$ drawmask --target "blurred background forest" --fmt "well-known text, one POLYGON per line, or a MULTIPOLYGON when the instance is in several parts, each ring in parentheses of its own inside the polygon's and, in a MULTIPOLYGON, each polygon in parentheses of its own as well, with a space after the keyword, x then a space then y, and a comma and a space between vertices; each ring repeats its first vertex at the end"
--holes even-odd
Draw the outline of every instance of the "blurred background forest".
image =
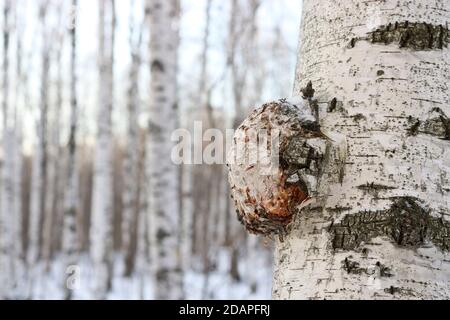
POLYGON ((270 241, 246 234, 236 217, 228 189, 226 167, 222 164, 198 164, 177 166, 168 185, 157 177, 171 160, 153 149, 166 142, 151 122, 192 130, 194 121, 202 121, 203 130, 233 128, 247 115, 250 108, 265 100, 290 96, 295 67, 301 0, 90 0, 0 0, 1 127, 0 226, 0 299, 150 299, 154 298, 223 299, 270 298, 272 274, 272 250, 270 241), (172 224, 173 234, 161 235, 156 227, 158 223, 172 224), (161 270, 166 262, 169 271, 166 278, 161 270), (159 97, 165 87, 170 93, 159 97))

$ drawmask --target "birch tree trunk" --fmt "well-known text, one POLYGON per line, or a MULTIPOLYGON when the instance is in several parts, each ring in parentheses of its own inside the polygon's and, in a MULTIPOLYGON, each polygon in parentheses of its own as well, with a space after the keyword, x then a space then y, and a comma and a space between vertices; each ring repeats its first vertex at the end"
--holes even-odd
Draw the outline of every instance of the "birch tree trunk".
POLYGON ((58 3, 56 12, 59 18, 58 29, 54 34, 54 42, 56 42, 55 55, 55 60, 57 68, 56 73, 56 98, 52 106, 50 114, 52 114, 49 133, 48 156, 48 164, 46 184, 46 203, 43 227, 42 257, 46 264, 46 270, 48 273, 50 266, 50 262, 53 252, 55 235, 57 230, 55 226, 57 222, 57 205, 59 201, 59 197, 60 187, 59 183, 61 168, 60 130, 61 126, 61 110, 63 102, 63 73, 62 63, 64 40, 64 35, 60 30, 64 28, 62 21, 63 15, 61 3, 58 3))
MULTIPOLYGON (((13 175, 14 193, 14 218, 15 226, 14 242, 13 246, 18 265, 16 268, 16 276, 18 276, 18 272, 23 273, 24 269, 23 243, 23 239, 22 235, 23 231, 23 214, 22 210, 23 206, 22 199, 23 192, 22 181, 24 166, 22 147, 23 137, 23 123, 22 119, 23 113, 23 106, 25 103, 25 90, 23 64, 23 60, 22 56, 23 52, 23 41, 21 37, 16 35, 16 69, 15 104, 15 108, 13 112, 14 122, 14 136, 15 140, 14 144, 14 171, 13 175)), ((25 29, 18 17, 21 10, 21 6, 17 4, 16 7, 15 19, 16 21, 15 26, 16 34, 19 35, 25 29)))
POLYGON ((37 142, 34 154, 33 154, 31 195, 29 229, 28 262, 31 267, 37 261, 40 253, 41 223, 45 208, 45 193, 44 189, 46 184, 47 170, 47 124, 49 77, 50 53, 50 46, 48 39, 48 35, 46 31, 46 19, 48 7, 48 1, 43 0, 40 5, 39 14, 42 29, 41 78, 39 119, 37 122, 37 142))
POLYGON ((110 285, 111 272, 112 236, 113 200, 112 187, 112 120, 113 98, 113 54, 114 48, 115 14, 114 0, 100 0, 99 5, 99 91, 97 131, 97 137, 94 168, 92 210, 92 218, 90 234, 91 244, 91 256, 93 260, 95 272, 95 281, 94 298, 99 299, 105 299, 110 285))
POLYGON ((139 186, 138 199, 138 215, 136 223, 136 245, 135 272, 141 280, 140 281, 139 295, 140 299, 146 299, 145 290, 146 285, 145 280, 150 275, 152 275, 150 267, 151 261, 150 262, 149 237, 150 237, 148 229, 148 201, 147 196, 148 192, 147 189, 146 168, 146 132, 141 130, 140 133, 140 141, 138 165, 139 168, 138 173, 138 182, 139 186))
POLYGON ((135 227, 138 218, 139 204, 138 198, 139 184, 139 157, 140 153, 139 146, 139 122, 138 124, 140 98, 139 93, 139 80, 140 76, 139 71, 141 63, 141 56, 140 52, 142 39, 142 27, 137 33, 137 40, 132 38, 136 36, 134 30, 134 19, 130 19, 130 32, 131 64, 129 72, 129 85, 127 94, 128 112, 128 125, 126 153, 124 163, 124 187, 123 202, 124 206, 123 210, 122 227, 122 238, 123 248, 125 252, 125 275, 130 276, 134 268, 134 264, 136 237, 135 227))
POLYGON ((194 229, 193 216, 192 181, 193 169, 192 165, 186 164, 182 164, 181 167, 180 179, 181 189, 181 203, 180 207, 181 217, 181 247, 182 269, 185 270, 189 268, 191 264, 191 258, 193 251, 194 244, 193 239, 193 227, 194 229))
POLYGON ((299 52, 294 92, 297 96, 308 81, 312 81, 319 108, 321 129, 334 141, 329 141, 322 172, 318 179, 316 202, 298 213, 285 242, 277 241, 273 291, 273 297, 279 299, 448 299, 450 295, 450 193, 450 105, 449 101, 450 59, 449 34, 450 2, 445 0, 391 0, 363 2, 356 0, 304 0, 299 52))
POLYGON ((70 31, 71 48, 70 53, 70 124, 68 146, 67 189, 65 195, 63 226, 63 254, 66 259, 65 265, 66 265, 64 281, 65 300, 71 300, 73 292, 68 282, 70 276, 68 269, 77 262, 77 258, 78 240, 76 229, 77 224, 76 221, 77 216, 79 199, 78 189, 79 185, 79 178, 77 170, 77 153, 78 155, 76 135, 77 137, 78 113, 77 79, 77 18, 78 0, 72 0, 72 9, 73 19, 70 31))
POLYGON ((171 159, 171 154, 174 144, 171 140, 171 135, 177 123, 177 79, 176 75, 177 65, 178 21, 178 0, 150 0, 150 31, 151 77, 147 165, 149 172, 149 215, 153 215, 156 244, 155 298, 164 299, 178 299, 182 297, 182 275, 178 257, 180 253, 178 243, 179 211, 178 190, 178 169, 171 159))
POLYGON ((4 1, 3 12, 3 88, 2 111, 3 121, 2 125, 3 129, 2 158, 1 172, 0 207, 0 268, 2 271, 0 274, 0 281, 2 284, 0 287, 0 298, 7 298, 14 285, 14 258, 15 254, 13 251, 14 246, 15 220, 16 214, 14 210, 14 155, 15 139, 14 130, 12 126, 9 94, 10 87, 9 83, 10 79, 9 68, 9 49, 11 25, 10 23, 11 1, 4 1))

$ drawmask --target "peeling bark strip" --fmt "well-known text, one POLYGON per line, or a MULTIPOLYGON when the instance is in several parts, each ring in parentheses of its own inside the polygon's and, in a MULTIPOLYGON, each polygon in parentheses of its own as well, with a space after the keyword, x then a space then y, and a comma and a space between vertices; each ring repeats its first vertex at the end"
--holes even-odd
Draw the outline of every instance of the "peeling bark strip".
POLYGON ((401 197, 396 199, 390 209, 371 212, 367 211, 360 212, 352 215, 346 215, 341 223, 330 226, 330 231, 333 237, 331 246, 335 249, 353 250, 359 247, 363 242, 367 243, 376 237, 381 236, 387 236, 395 243, 400 246, 405 247, 416 248, 422 246, 426 241, 430 241, 442 250, 447 251, 450 249, 450 222, 430 216, 429 211, 422 207, 419 203, 417 199, 410 197, 401 197))
POLYGON ((349 45, 349 48, 353 48, 358 40, 366 40, 374 43, 389 44, 394 43, 398 44, 400 48, 409 48, 415 50, 431 50, 442 49, 447 46, 450 41, 450 32, 447 27, 440 25, 436 25, 420 22, 411 22, 406 21, 402 22, 397 22, 382 26, 372 32, 368 33, 370 35, 366 38, 352 38, 349 45))
POLYGON ((281 100, 268 103, 257 109, 245 120, 237 130, 234 138, 235 142, 229 155, 229 180, 231 187, 231 195, 235 202, 238 218, 250 233, 269 235, 274 234, 282 236, 300 205, 310 197, 315 187, 315 181, 320 173, 322 150, 310 142, 315 139, 319 140, 324 138, 315 116, 312 84, 310 82, 303 92, 304 97, 294 101, 281 100), (273 163, 274 156, 279 159, 279 163, 273 163), (274 142, 279 144, 279 150, 273 146, 274 142), (275 156, 272 152, 279 152, 275 156))

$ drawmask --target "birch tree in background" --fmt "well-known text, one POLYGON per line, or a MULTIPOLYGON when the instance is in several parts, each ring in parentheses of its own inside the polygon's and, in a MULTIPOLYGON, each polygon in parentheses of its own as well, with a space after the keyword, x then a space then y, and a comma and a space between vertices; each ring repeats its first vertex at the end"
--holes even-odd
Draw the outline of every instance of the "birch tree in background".
POLYGON ((14 130, 12 124, 10 104, 10 81, 9 54, 11 26, 10 19, 12 7, 11 1, 8 0, 4 2, 3 11, 3 73, 2 90, 3 94, 2 107, 3 124, 2 122, 3 132, 2 143, 3 147, 2 154, 0 201, 0 268, 3 272, 0 272, 0 298, 6 298, 10 295, 14 285, 14 241, 18 240, 14 238, 16 212, 14 206, 14 150, 15 145, 14 130))
MULTIPOLYGON (((17 260, 16 271, 15 277, 19 277, 18 272, 23 273, 24 268, 23 231, 24 233, 23 222, 23 205, 22 201, 23 193, 22 183, 23 163, 23 154, 22 150, 23 140, 23 106, 25 103, 25 91, 23 63, 23 41, 20 35, 24 29, 24 22, 19 19, 19 15, 22 10, 19 1, 15 8, 16 51, 16 71, 15 102, 15 107, 13 112, 15 141, 14 146, 14 171, 13 175, 14 203, 15 220, 14 229, 14 241, 13 245, 15 256, 17 260)), ((19 283, 18 278, 16 279, 19 283)))
POLYGON ((73 271, 73 267, 77 261, 78 240, 77 235, 76 220, 77 216, 79 199, 78 191, 79 179, 77 169, 77 133, 78 117, 77 74, 77 21, 78 0, 72 0, 72 5, 71 9, 72 19, 70 27, 70 122, 68 145, 67 185, 67 189, 65 194, 63 228, 63 254, 66 259, 65 264, 65 275, 63 285, 66 300, 71 300, 73 292, 69 282, 73 271))
POLYGON ((48 7, 48 0, 41 0, 39 8, 39 18, 41 25, 42 32, 41 51, 41 74, 39 112, 38 120, 36 125, 37 135, 37 142, 35 148, 33 157, 32 172, 30 213, 29 224, 28 263, 30 267, 38 261, 41 235, 41 222, 43 218, 45 207, 45 191, 47 172, 47 125, 49 78, 50 54, 50 46, 46 20, 48 7))
POLYGON ((63 3, 59 2, 56 6, 56 14, 59 18, 56 26, 56 30, 52 30, 52 45, 54 48, 54 59, 56 67, 55 88, 55 99, 53 100, 49 109, 49 133, 47 152, 48 163, 47 168, 45 209, 45 213, 43 219, 42 259, 46 262, 46 271, 49 271, 51 257, 53 253, 55 236, 57 231, 56 225, 58 221, 58 208, 60 195, 61 161, 60 135, 61 129, 61 112, 63 101, 63 68, 62 61, 65 36, 63 7, 63 3))
MULTIPOLYGON (((212 224, 211 218, 212 208, 212 195, 214 180, 214 165, 202 164, 196 166, 196 174, 199 181, 193 180, 197 183, 202 183, 206 186, 201 192, 202 196, 198 198, 199 202, 195 209, 196 212, 201 212, 202 214, 200 221, 200 244, 203 268, 203 281, 202 298, 206 298, 209 282, 210 267, 211 259, 210 255, 211 237, 211 225, 214 229, 216 226, 212 224)), ((209 42, 211 20, 212 0, 207 0, 205 8, 205 24, 202 42, 202 49, 200 59, 200 79, 198 93, 198 103, 202 116, 201 120, 203 125, 203 130, 207 130, 211 128, 215 128, 215 124, 213 112, 210 99, 210 94, 207 89, 208 81, 208 64, 209 42)))
POLYGON ((150 107, 149 112, 147 165, 149 172, 149 215, 153 215, 156 252, 155 285, 155 298, 164 299, 178 299, 182 297, 182 276, 178 256, 180 254, 178 244, 179 211, 178 192, 178 169, 171 159, 171 152, 174 144, 171 140, 171 135, 176 125, 177 119, 177 48, 174 44, 178 43, 178 0, 148 0, 150 13, 150 40, 151 70, 150 107))
MULTIPOLYGON (((140 99, 139 90, 139 84, 141 60, 142 26, 136 31, 134 15, 130 15, 129 40, 131 55, 131 64, 129 72, 129 85, 127 93, 128 124, 126 153, 124 163, 124 183, 122 225, 123 225, 122 240, 125 253, 125 275, 130 276, 134 268, 134 262, 136 243, 136 229, 139 210, 139 201, 138 197, 139 189, 139 162, 140 150, 139 123, 138 123, 140 99)), ((134 8, 132 5, 131 11, 132 13, 134 8)))
MULTIPOLYGON (((239 46, 242 42, 242 37, 244 30, 243 18, 244 12, 242 4, 237 0, 232 0, 230 11, 230 19, 228 27, 229 32, 228 55, 228 64, 230 69, 231 85, 231 93, 234 110, 234 116, 232 120, 233 129, 236 129, 242 121, 245 114, 243 106, 243 96, 245 92, 246 79, 248 70, 247 66, 239 64, 240 55, 238 54, 239 46)), ((226 213, 228 217, 226 225, 228 229, 226 232, 231 247, 230 268, 230 276, 236 281, 240 281, 240 276, 238 268, 238 264, 241 247, 241 243, 245 241, 245 234, 241 232, 241 228, 234 219, 230 221, 230 217, 235 217, 234 210, 227 206, 227 212, 226 213)), ((256 12, 253 17, 255 17, 256 12)))
POLYGON ((97 137, 95 154, 92 207, 92 217, 90 235, 91 247, 91 255, 94 265, 95 280, 94 297, 98 299, 104 299, 110 286, 111 276, 112 240, 112 222, 113 212, 112 203, 113 199, 112 190, 112 127, 113 89, 114 37, 116 20, 114 0, 100 0, 99 7, 99 92, 97 123, 97 137))
POLYGON ((449 39, 450 2, 441 0, 391 0, 362 3, 358 0, 338 1, 326 0, 322 1, 304 0, 299 52, 294 94, 301 95, 300 88, 305 88, 308 81, 312 81, 314 91, 306 95, 317 99, 322 130, 330 136, 321 175, 317 177, 316 203, 298 213, 284 242, 277 241, 273 293, 273 298, 284 299, 448 299, 450 292, 450 244, 448 235, 450 231, 450 87, 450 52, 449 39))

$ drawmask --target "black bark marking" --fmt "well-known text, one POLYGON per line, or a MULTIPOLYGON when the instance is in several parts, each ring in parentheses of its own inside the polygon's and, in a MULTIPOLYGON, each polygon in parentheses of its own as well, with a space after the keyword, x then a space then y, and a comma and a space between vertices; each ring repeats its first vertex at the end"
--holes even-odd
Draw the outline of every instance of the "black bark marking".
POLYGON ((163 62, 157 59, 154 59, 151 64, 151 72, 159 72, 163 73, 165 70, 165 68, 163 62))
POLYGON ((349 274, 354 274, 358 275, 365 274, 371 276, 376 274, 379 277, 392 277, 393 275, 391 272, 390 268, 386 266, 378 261, 376 262, 375 266, 366 268, 360 267, 360 263, 356 261, 352 260, 353 256, 348 256, 341 262, 343 271, 344 270, 349 274))
POLYGON ((372 183, 368 183, 361 185, 357 186, 357 188, 361 190, 370 192, 371 191, 376 191, 389 190, 396 189, 395 187, 378 184, 371 182, 372 183))
POLYGON ((380 277, 391 277, 394 275, 391 272, 390 268, 386 266, 378 261, 377 260, 376 266, 379 270, 379 273, 380 277))
POLYGON ((410 128, 407 129, 408 135, 415 136, 418 134, 426 134, 439 137, 444 140, 450 140, 450 120, 440 108, 433 108, 430 113, 429 117, 425 120, 420 120, 410 116, 408 120, 411 125, 410 128))
POLYGON ((363 114, 359 113, 352 116, 352 117, 354 121, 358 122, 362 120, 365 120, 366 118, 363 114))
POLYGON ((163 268, 164 269, 159 269, 156 273, 156 279, 159 281, 169 281, 170 270, 163 268))
POLYGON ((330 113, 335 111, 337 104, 337 99, 335 98, 333 98, 330 102, 327 109, 327 112, 331 112, 330 113))
POLYGON ((421 122, 420 120, 411 117, 409 120, 410 122, 414 122, 413 123, 409 129, 408 127, 407 133, 408 131, 408 135, 413 136, 417 135, 421 122))
POLYGON ((315 90, 314 90, 312 86, 312 82, 310 81, 309 80, 306 87, 301 89, 300 91, 302 92, 304 100, 305 99, 309 99, 314 97, 315 90))
POLYGON ((383 290, 387 293, 391 293, 389 294, 394 295, 396 293, 401 293, 401 289, 397 287, 391 286, 388 288, 386 288, 383 290))
POLYGON ((397 43, 400 48, 408 48, 414 50, 435 50, 442 49, 447 46, 450 41, 450 31, 448 28, 441 25, 435 25, 423 22, 411 22, 406 21, 402 22, 389 23, 388 25, 381 26, 374 31, 370 32, 366 38, 352 38, 347 48, 354 48, 357 40, 366 40, 375 43, 389 45, 387 44, 397 43))
POLYGON ((161 241, 170 236, 170 233, 165 230, 160 228, 160 230, 159 228, 156 235, 156 239, 159 241, 161 241))
POLYGON ((350 48, 354 48, 357 41, 357 40, 356 38, 352 38, 350 41, 349 45, 347 46, 350 48))
POLYGON ((357 274, 366 273, 367 270, 363 268, 361 268, 359 263, 351 260, 352 256, 348 256, 350 257, 346 257, 342 262, 342 268, 349 274, 357 274))
POLYGON ((328 212, 337 212, 339 213, 343 211, 347 211, 352 209, 352 207, 343 207, 338 206, 334 207, 326 208, 328 212))
POLYGON ((390 286, 389 288, 385 288, 384 291, 385 292, 391 294, 391 295, 400 294, 404 296, 415 296, 414 292, 410 289, 400 287, 390 286))
POLYGON ((315 99, 310 98, 309 103, 309 105, 312 111, 313 115, 315 118, 317 126, 316 128, 312 128, 311 130, 319 130, 319 106, 317 100, 315 99))
POLYGON ((339 183, 342 185, 344 179, 345 173, 345 166, 343 165, 341 165, 339 169, 339 183))
POLYGON ((431 216, 429 211, 421 206, 418 199, 410 197, 399 197, 394 200, 392 205, 389 209, 376 211, 362 211, 355 214, 347 215, 343 218, 342 222, 338 224, 333 224, 329 229, 332 236, 332 245, 333 249, 353 250, 357 248, 363 243, 368 243, 374 238, 380 236, 388 237, 391 241, 402 247, 414 248, 421 247, 426 241, 430 241, 442 250, 447 251, 450 249, 450 222, 446 221, 442 218, 436 218, 431 216))
POLYGON ((148 126, 147 128, 149 133, 151 134, 158 135, 162 134, 163 131, 161 125, 158 124, 151 120, 148 121, 148 126))

